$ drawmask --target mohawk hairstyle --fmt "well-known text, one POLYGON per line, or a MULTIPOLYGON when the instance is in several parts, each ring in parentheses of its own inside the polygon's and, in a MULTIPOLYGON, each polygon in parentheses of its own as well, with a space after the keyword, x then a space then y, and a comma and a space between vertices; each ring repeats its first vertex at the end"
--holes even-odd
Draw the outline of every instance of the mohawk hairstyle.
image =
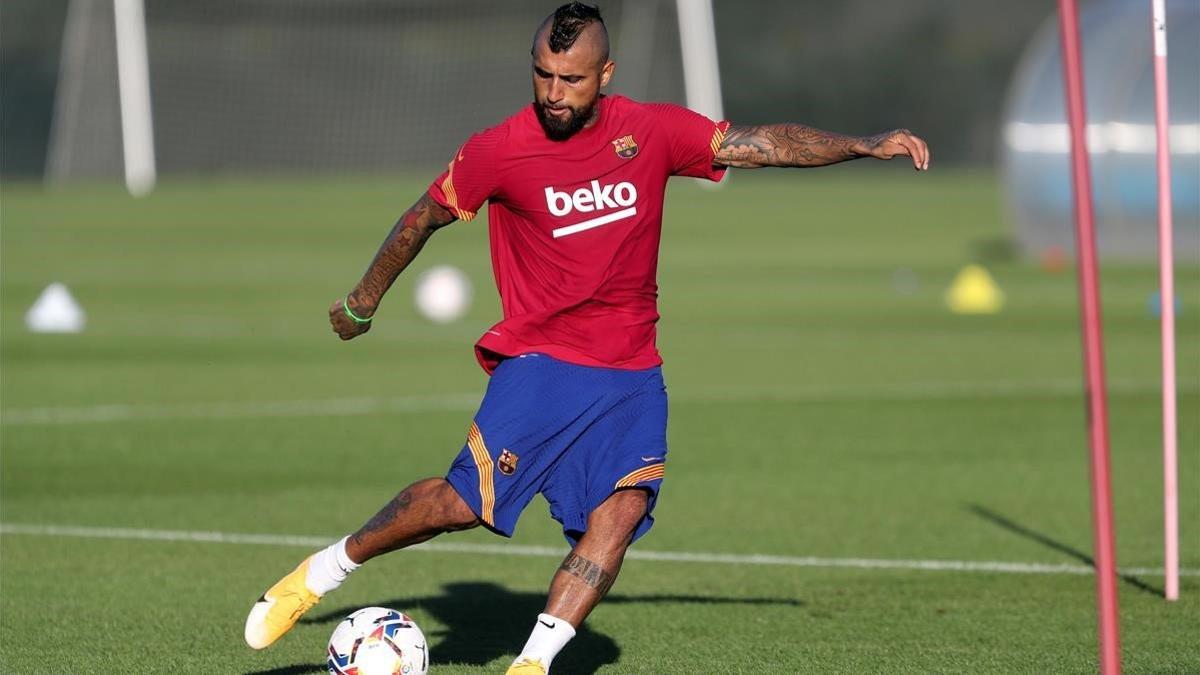
POLYGON ((603 29, 604 23, 598 7, 575 1, 561 6, 554 12, 548 42, 552 52, 559 53, 571 48, 585 27, 594 22, 600 23, 603 29))

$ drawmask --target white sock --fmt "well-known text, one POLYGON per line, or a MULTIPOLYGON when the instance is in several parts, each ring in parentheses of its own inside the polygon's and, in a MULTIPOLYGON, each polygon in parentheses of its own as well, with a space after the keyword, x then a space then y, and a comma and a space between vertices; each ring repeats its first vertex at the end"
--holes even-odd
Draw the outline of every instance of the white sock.
POLYGON ((338 587, 348 576, 352 572, 360 566, 352 561, 347 554, 345 546, 348 536, 315 554, 310 562, 306 578, 306 584, 310 591, 322 596, 338 587))
POLYGON ((563 648, 576 634, 574 627, 568 622, 548 614, 544 613, 538 615, 538 620, 526 644, 514 663, 519 662, 523 659, 538 660, 548 671, 552 661, 563 648))

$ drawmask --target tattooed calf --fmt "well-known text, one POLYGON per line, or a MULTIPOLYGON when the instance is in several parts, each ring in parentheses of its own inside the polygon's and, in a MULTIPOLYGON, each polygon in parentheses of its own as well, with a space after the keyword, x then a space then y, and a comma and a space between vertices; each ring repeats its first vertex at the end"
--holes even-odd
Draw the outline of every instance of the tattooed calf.
POLYGON ((357 544, 363 544, 360 534, 375 533, 386 529, 399 513, 408 509, 412 502, 412 495, 410 489, 405 489, 395 497, 376 514, 357 532, 352 537, 357 544))
POLYGON ((606 594, 616 580, 616 575, 606 570, 598 564, 572 552, 566 558, 560 568, 567 573, 577 577, 587 585, 596 590, 598 594, 602 596, 606 594))

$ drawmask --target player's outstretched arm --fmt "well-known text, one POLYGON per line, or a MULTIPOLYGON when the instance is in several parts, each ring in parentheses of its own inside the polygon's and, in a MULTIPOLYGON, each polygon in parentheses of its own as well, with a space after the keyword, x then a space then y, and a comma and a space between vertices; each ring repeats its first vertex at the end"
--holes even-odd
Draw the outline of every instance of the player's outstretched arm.
POLYGON ((349 340, 368 331, 371 325, 368 320, 373 316, 383 296, 401 273, 413 260, 431 235, 438 229, 457 219, 453 214, 438 203, 426 192, 399 218, 360 281, 345 298, 339 298, 329 309, 330 321, 334 331, 344 340, 349 340))
POLYGON ((799 124, 781 124, 746 126, 733 126, 728 129, 714 159, 715 165, 742 168, 781 167, 816 167, 864 157, 873 157, 886 160, 898 155, 910 156, 916 170, 928 170, 930 157, 928 146, 924 141, 906 129, 893 130, 867 137, 848 136, 821 130, 799 124))

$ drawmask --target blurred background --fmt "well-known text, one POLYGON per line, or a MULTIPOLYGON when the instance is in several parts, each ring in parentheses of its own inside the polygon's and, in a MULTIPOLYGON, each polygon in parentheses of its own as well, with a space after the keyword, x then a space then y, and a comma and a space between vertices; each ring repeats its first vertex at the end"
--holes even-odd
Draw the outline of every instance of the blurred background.
MULTIPOLYGON (((329 333, 326 307, 353 286, 391 226, 473 131, 494 124, 530 101, 529 38, 555 0, 145 0, 149 158, 128 188, 114 4, 111 0, 0 0, 0 530, 0 661, 12 672, 92 671, 99 653, 110 671, 143 671, 145 616, 154 618, 159 671, 313 673, 332 624, 306 623, 276 652, 249 655, 237 632, 248 604, 310 544, 213 547, 194 532, 326 536, 353 528, 410 479, 444 472, 487 383, 470 346, 499 316, 483 219, 442 229, 386 297, 370 334, 345 344, 329 333), (441 264, 461 271, 442 276, 471 306, 438 323, 413 305, 419 278, 441 264), (50 308, 49 335, 28 320, 34 303, 50 308)), ((1095 672, 1087 465, 1067 136, 1054 0, 713 0, 715 35, 721 116, 739 123, 794 121, 856 135, 905 126, 929 140, 933 170, 865 160, 816 170, 733 171, 719 190, 673 180, 664 215, 659 340, 671 393, 670 470, 648 550, 884 560, 884 569, 706 566, 630 560, 615 602, 589 620, 592 642, 565 672, 712 672, 729 651, 772 654, 782 672, 1095 672), (1072 567, 1069 576, 902 571, 886 561, 980 561, 1072 567), (641 626, 672 625, 671 654, 641 626)), ((1177 304, 1183 601, 1163 604, 1161 418, 1154 117, 1149 0, 1081 0, 1091 154, 1098 222, 1111 409, 1118 561, 1131 569, 1122 585, 1123 630, 1139 672, 1200 672, 1193 627, 1200 621, 1200 500, 1194 499, 1200 443, 1200 0, 1168 0, 1177 304)), ((470 547, 374 562, 335 607, 394 601, 415 612, 447 674, 491 671, 525 629, 504 612, 514 593, 536 607, 555 561, 514 561, 470 547), (463 579, 484 580, 494 593, 482 600, 453 586, 463 579), (477 611, 488 605, 495 636, 477 639, 477 611)), ((676 0, 598 0, 613 38, 614 91, 643 99, 689 102, 676 0)), ((522 522, 518 543, 562 547, 562 538, 539 500, 522 522)), ((494 536, 472 531, 452 541, 494 545, 494 536)))
MULTIPOLYGON (((528 17, 545 13, 552 3, 522 0, 498 4, 489 2, 375 1, 333 2, 151 0, 146 6, 159 143, 164 170, 321 166, 322 151, 339 147, 347 126, 375 125, 360 131, 386 145, 360 160, 367 167, 403 167, 413 160, 440 164, 458 139, 526 101, 526 65, 518 56, 527 50, 528 17), (227 144, 272 133, 318 136, 330 145, 304 148, 308 153, 257 155, 248 148, 238 157, 202 156, 181 137, 202 133, 218 136, 213 127, 241 111, 237 128, 224 130, 227 144), (377 131, 411 126, 422 131, 414 148, 377 131), (423 137, 440 121, 449 137, 440 148, 423 137), (188 109, 197 115, 189 135, 177 127, 188 109)), ((1052 12, 1043 0, 1019 0, 1005 4, 916 0, 897 3, 766 0, 714 2, 724 98, 729 118, 749 122, 799 120, 860 133, 905 124, 921 129, 937 145, 940 161, 984 165, 994 162, 1007 87, 1023 50, 1052 12)), ((72 34, 87 45, 72 55, 84 64, 62 64, 69 0, 6 0, 3 43, 5 175, 40 175, 44 172, 60 65, 115 83, 111 2, 74 2, 87 27, 72 34)), ((620 72, 613 89, 638 98, 684 100, 674 0, 602 3, 620 72)), ((94 127, 112 136, 120 132, 114 111, 91 110, 112 118, 94 127)), ((324 160, 344 162, 364 146, 358 144, 324 160)), ((92 106, 117 104, 114 87, 106 100, 90 100, 92 106)))
MULTIPOLYGON (((382 172, 439 166, 464 137, 525 103, 527 18, 546 11, 544 2, 337 2, 153 0, 145 11, 156 171, 166 176, 230 172, 382 172)), ((1056 29, 1050 2, 1022 0, 1004 3, 919 0, 900 2, 793 0, 717 1, 713 3, 725 117, 738 122, 801 121, 818 127, 863 134, 906 125, 929 139, 939 166, 1000 169, 1013 234, 1027 253, 1071 250, 1069 183, 1056 29)), ((98 0, 6 0, 0 44, 0 171, 8 180, 43 180, 52 184, 122 175, 121 128, 113 6, 98 0)), ((1083 0, 1089 102, 1102 248, 1107 256, 1144 257, 1154 254, 1153 83, 1144 9, 1138 2, 1116 0, 1083 0)), ((1167 3, 1173 33, 1170 67, 1178 254, 1187 259, 1200 257, 1200 88, 1194 75, 1200 67, 1200 2, 1173 0, 1167 3)), ((676 5, 668 0, 604 3, 619 69, 613 90, 636 98, 686 102, 676 5)))

